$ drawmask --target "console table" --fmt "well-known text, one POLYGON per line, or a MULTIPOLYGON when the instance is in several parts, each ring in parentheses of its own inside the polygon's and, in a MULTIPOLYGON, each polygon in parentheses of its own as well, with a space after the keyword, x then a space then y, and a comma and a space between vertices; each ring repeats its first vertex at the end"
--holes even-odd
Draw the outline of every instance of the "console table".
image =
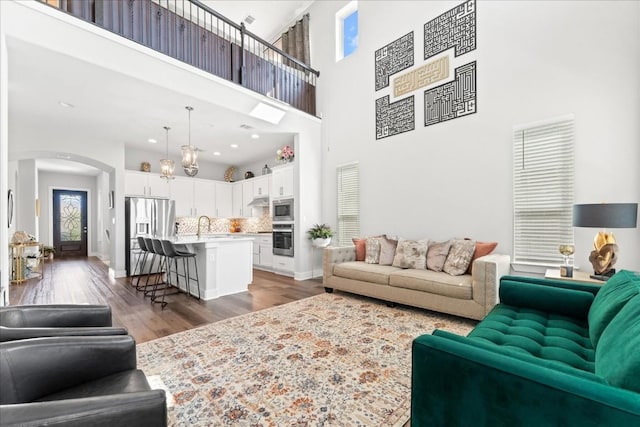
POLYGON ((43 253, 44 245, 38 242, 30 242, 28 243, 13 243, 9 245, 10 252, 11 272, 11 283, 21 283, 32 278, 42 279, 44 274, 43 253))
POLYGON ((582 282, 603 285, 607 282, 594 279, 591 278, 589 273, 582 271, 573 270, 573 277, 564 277, 560 276, 560 269, 547 269, 545 274, 545 278, 552 279, 561 280, 582 282))

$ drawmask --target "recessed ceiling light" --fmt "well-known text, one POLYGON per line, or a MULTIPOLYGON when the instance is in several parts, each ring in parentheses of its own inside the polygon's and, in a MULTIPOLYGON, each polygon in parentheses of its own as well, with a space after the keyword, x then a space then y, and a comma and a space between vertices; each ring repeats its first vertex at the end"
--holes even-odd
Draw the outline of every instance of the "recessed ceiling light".
POLYGON ((157 140, 153 138, 149 138, 148 141, 148 142, 153 144, 157 143, 157 140))
POLYGON ((216 151, 212 153, 214 154, 212 155, 216 156, 220 156, 221 154, 220 152, 216 151))
POLYGON ((251 135, 251 138, 254 139, 259 139, 260 137, 260 135, 255 133, 251 135))
POLYGON ((233 148, 238 148, 238 144, 231 144, 230 147, 233 148))
POLYGON ((59 101, 59 105, 62 107, 67 108, 74 108, 74 105, 63 101, 59 101))

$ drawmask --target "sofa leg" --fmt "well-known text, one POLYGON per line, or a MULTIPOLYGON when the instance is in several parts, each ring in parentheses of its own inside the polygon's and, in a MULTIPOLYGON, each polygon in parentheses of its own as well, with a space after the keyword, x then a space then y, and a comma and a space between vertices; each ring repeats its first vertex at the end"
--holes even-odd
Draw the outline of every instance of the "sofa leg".
POLYGON ((333 293, 333 290, 335 289, 328 287, 323 288, 325 289, 326 293, 333 293))
POLYGON ((396 305, 396 303, 394 302, 387 301, 386 304, 387 307, 394 308, 396 305))

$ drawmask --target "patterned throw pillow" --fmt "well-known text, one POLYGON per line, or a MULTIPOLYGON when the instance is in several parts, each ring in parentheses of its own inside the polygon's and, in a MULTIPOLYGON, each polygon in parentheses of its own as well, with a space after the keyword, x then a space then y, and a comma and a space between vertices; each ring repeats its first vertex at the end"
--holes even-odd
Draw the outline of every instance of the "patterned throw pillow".
POLYGON ((476 242, 473 240, 468 240, 456 239, 451 241, 451 247, 443 268, 446 273, 456 276, 464 274, 469 266, 475 249, 476 242))
POLYGON ((399 241, 396 249, 396 253, 392 264, 394 267, 420 269, 426 269, 426 256, 428 248, 428 239, 421 240, 403 240, 399 241))
POLYGON ((379 263, 381 248, 381 241, 383 238, 376 237, 366 238, 366 249, 365 262, 371 264, 377 264, 379 263))
POLYGON ((393 239, 387 238, 382 238, 380 241, 381 246, 379 262, 380 265, 392 265, 395 255, 398 241, 393 239))
POLYGON ((427 257, 427 268, 434 271, 438 272, 442 271, 448 254, 450 249, 451 244, 450 240, 446 242, 438 243, 430 243, 428 248, 427 257))

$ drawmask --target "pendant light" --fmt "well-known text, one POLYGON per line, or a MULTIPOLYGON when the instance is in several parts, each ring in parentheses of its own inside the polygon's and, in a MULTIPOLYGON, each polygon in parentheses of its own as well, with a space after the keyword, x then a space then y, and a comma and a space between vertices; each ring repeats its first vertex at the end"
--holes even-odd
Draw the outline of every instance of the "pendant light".
POLYGON ((168 181, 175 178, 174 174, 175 166, 175 162, 169 159, 168 150, 169 142, 169 138, 168 134, 169 134, 170 127, 165 126, 164 128, 166 132, 166 146, 165 159, 160 160, 161 178, 165 179, 168 181))
POLYGON ((182 166, 186 175, 190 177, 197 175, 199 169, 197 161, 198 153, 199 149, 191 145, 191 112, 194 108, 190 106, 185 106, 188 112, 189 128, 188 145, 184 145, 181 147, 182 151, 182 166))

